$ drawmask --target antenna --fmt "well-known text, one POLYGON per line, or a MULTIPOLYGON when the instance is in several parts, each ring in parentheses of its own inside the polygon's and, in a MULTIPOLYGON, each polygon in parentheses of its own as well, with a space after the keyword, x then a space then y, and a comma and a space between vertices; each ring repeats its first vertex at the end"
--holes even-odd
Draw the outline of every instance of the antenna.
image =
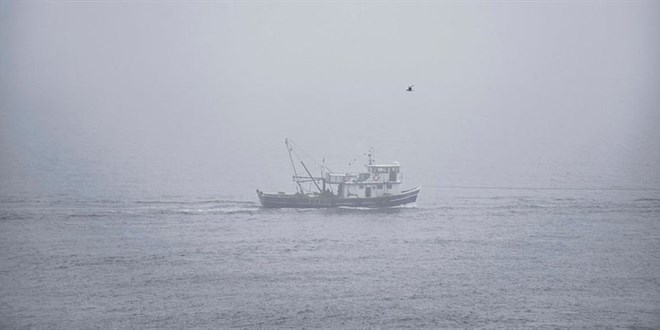
POLYGON ((374 165, 375 163, 375 155, 374 148, 372 147, 370 147, 368 153, 366 154, 368 157, 368 165, 374 165))

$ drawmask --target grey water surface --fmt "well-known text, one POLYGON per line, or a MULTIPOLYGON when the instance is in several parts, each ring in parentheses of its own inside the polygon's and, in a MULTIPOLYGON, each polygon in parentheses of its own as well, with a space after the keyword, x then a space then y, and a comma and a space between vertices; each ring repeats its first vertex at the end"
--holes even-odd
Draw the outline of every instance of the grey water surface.
POLYGON ((0 215, 0 281, 2 327, 231 327, 361 327, 370 326, 407 327, 657 327, 660 323, 660 199, 659 193, 604 192, 428 191, 415 207, 380 210, 339 209, 325 210, 264 210, 253 200, 194 199, 55 201, 3 200, 0 215))

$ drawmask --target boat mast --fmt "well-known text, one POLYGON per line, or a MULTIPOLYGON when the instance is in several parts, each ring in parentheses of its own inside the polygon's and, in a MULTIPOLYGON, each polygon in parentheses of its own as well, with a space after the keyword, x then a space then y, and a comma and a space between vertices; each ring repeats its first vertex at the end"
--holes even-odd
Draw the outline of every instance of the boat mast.
POLYGON ((303 161, 300 161, 303 167, 308 174, 311 180, 315 185, 319 191, 319 192, 323 192, 323 191, 319 186, 316 181, 316 180, 312 175, 306 166, 303 161))
POLYGON ((302 187, 298 178, 298 176, 296 168, 293 161, 291 153, 293 149, 289 142, 288 138, 285 138, 285 145, 286 145, 290 160, 294 173, 294 179, 296 183, 300 193, 304 193, 304 189, 302 187))

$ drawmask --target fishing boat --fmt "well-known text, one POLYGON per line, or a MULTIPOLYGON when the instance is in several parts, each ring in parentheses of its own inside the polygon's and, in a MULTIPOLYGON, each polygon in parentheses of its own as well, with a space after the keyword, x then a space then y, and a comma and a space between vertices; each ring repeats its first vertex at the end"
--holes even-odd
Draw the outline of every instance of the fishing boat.
POLYGON ((295 153, 293 140, 285 139, 285 144, 287 148, 293 169, 293 180, 296 184, 297 193, 289 194, 283 192, 275 193, 266 193, 257 189, 257 194, 263 208, 325 208, 348 207, 383 208, 392 207, 414 203, 421 189, 421 186, 412 189, 402 190, 403 176, 400 165, 397 161, 390 164, 376 164, 374 155, 373 148, 367 153, 368 161, 365 165, 367 171, 360 173, 336 173, 324 166, 321 167, 321 176, 313 176, 304 162, 299 160, 305 175, 299 175, 297 167, 294 162, 292 152, 295 153), (304 189, 305 183, 314 183, 308 189, 304 189))

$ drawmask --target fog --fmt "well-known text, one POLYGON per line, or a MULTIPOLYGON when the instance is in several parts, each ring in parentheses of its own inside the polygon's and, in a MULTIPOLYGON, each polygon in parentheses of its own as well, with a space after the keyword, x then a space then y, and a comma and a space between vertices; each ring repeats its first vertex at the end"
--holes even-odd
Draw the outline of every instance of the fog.
POLYGON ((660 187, 660 37, 660 2, 445 2, 441 3, 223 2, 66 2, 0 2, 0 192, 4 196, 124 196, 136 192, 141 196, 215 194, 255 200, 253 189, 294 191, 283 138, 289 137, 314 157, 339 171, 360 169, 347 164, 374 146, 378 162, 399 161, 405 168, 407 185, 450 185, 564 187, 660 187), (414 93, 404 90, 414 83, 414 93))

